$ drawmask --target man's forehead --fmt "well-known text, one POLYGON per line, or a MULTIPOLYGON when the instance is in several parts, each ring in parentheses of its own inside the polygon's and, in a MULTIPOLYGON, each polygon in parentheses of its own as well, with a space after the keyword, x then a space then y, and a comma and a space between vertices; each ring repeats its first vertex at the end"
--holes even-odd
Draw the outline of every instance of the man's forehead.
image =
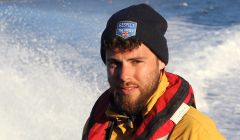
POLYGON ((134 48, 121 50, 123 49, 116 47, 117 48, 107 49, 106 51, 106 55, 107 57, 115 55, 126 55, 135 57, 135 56, 139 57, 140 56, 144 56, 155 55, 149 48, 144 45, 139 45, 141 46, 134 48))

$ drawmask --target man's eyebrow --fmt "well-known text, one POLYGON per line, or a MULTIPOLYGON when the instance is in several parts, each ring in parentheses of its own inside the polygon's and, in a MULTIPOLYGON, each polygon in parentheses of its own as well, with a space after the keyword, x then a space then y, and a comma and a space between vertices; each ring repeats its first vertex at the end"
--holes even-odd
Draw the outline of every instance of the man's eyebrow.
POLYGON ((134 57, 132 58, 126 59, 130 61, 135 60, 143 60, 147 58, 145 57, 134 57))
MULTIPOLYGON (((131 57, 133 58, 128 58, 127 61, 140 60, 144 60, 148 58, 144 57, 131 57)), ((120 62, 122 61, 114 58, 107 58, 106 62, 120 62)))
POLYGON ((119 62, 121 61, 114 58, 109 58, 105 61, 110 62, 119 62))

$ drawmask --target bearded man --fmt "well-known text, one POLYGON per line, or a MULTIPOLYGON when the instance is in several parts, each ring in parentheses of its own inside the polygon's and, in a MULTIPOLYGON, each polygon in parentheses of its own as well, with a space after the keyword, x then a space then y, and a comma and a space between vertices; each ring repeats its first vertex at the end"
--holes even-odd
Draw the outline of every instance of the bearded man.
POLYGON ((167 29, 167 21, 161 15, 148 5, 144 4, 139 4, 128 7, 117 12, 110 17, 101 38, 101 57, 107 68, 107 72, 110 88, 103 93, 96 102, 93 108, 90 116, 84 128, 83 136, 82 140, 126 140, 130 139, 147 140, 153 140, 157 139, 162 140, 223 140, 224 138, 219 132, 211 119, 196 109, 192 88, 189 83, 180 76, 167 72, 165 68, 168 62, 168 50, 166 38, 164 36, 167 29))

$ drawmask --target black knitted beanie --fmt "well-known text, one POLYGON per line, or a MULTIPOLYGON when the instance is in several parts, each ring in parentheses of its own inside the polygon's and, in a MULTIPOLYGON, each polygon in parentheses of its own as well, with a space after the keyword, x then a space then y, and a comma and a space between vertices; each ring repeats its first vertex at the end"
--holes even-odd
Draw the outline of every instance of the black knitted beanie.
POLYGON ((162 61, 167 65, 168 61, 168 50, 167 41, 164 35, 167 29, 167 21, 157 12, 151 7, 149 5, 145 4, 141 4, 137 5, 133 5, 124 9, 121 10, 112 15, 108 21, 105 29, 102 34, 101 41, 101 56, 104 63, 105 63, 106 59, 104 45, 106 41, 110 42, 117 36, 121 37, 124 39, 128 39, 132 38, 141 41, 162 61))

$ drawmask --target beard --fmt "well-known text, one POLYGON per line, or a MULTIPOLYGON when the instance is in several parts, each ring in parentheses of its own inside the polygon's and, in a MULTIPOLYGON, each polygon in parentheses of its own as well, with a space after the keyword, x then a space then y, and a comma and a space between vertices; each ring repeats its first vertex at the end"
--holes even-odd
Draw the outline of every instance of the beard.
POLYGON ((117 110, 128 115, 135 115, 141 113, 142 109, 145 107, 148 100, 156 90, 159 84, 160 74, 160 72, 157 68, 153 73, 144 77, 144 81, 140 82, 134 82, 130 81, 126 82, 122 82, 122 84, 120 84, 120 87, 123 86, 134 86, 138 87, 139 93, 139 94, 136 98, 132 97, 132 94, 136 94, 134 93, 133 93, 129 95, 123 93, 119 90, 118 89, 120 88, 115 88, 114 91, 113 98, 114 96, 114 105, 117 110))

